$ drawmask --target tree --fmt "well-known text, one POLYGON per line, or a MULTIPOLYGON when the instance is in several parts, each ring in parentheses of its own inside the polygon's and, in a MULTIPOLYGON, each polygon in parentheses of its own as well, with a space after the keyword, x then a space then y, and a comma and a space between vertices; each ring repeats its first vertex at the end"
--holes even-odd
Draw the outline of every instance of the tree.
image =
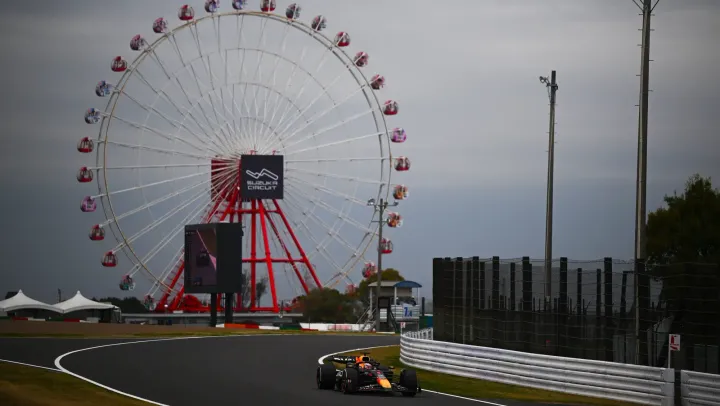
POLYGON ((651 277, 662 281, 660 300, 669 315, 674 315, 673 332, 690 335, 685 346, 702 342, 701 336, 716 341, 712 336, 712 329, 720 325, 720 228, 720 191, 713 188, 710 178, 705 178, 695 173, 687 182, 683 193, 664 197, 665 206, 649 214, 647 225, 648 271, 651 277))
POLYGON ((716 263, 720 262, 720 191, 712 187, 711 179, 695 174, 687 181, 684 193, 678 196, 676 191, 672 196, 665 196, 664 201, 666 205, 649 214, 647 226, 648 261, 650 265, 684 262, 716 263))
POLYGON ((115 297, 108 297, 99 299, 95 299, 94 297, 90 300, 107 303, 110 303, 120 308, 121 312, 124 313, 134 314, 141 313, 147 313, 148 309, 144 305, 138 298, 134 297, 126 297, 122 299, 115 297))
POLYGON ((312 289, 308 294, 299 297, 295 311, 303 312, 305 321, 320 323, 355 323, 357 320, 358 307, 357 302, 354 296, 344 294, 334 289, 328 288, 312 289))
MULTIPOLYGON (((359 285, 356 291, 356 295, 359 301, 360 300, 366 308, 369 304, 369 284, 376 282, 378 276, 374 275, 367 279, 363 279, 359 285)), ((405 281, 404 277, 399 273, 399 271, 393 268, 387 268, 383 270, 381 275, 382 281, 405 281)))
MULTIPOLYGON (((242 308, 249 308, 250 304, 251 296, 251 277, 250 270, 245 269, 242 273, 242 290, 241 294, 242 300, 242 308)), ((267 292, 268 284, 268 280, 267 276, 265 276, 256 281, 255 288, 255 292, 256 304, 260 304, 260 300, 267 292)))

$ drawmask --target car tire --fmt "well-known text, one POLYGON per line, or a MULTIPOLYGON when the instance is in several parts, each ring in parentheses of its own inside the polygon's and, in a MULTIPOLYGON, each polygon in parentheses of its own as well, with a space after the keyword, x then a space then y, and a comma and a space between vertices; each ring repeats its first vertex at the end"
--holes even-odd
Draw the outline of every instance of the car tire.
POLYGON ((399 382, 400 386, 412 390, 402 392, 402 396, 411 397, 415 396, 418 392, 419 385, 416 372, 417 371, 409 369, 405 369, 400 372, 399 382))
POLYGON ((318 366, 316 374, 316 382, 318 389, 324 390, 333 389, 335 388, 336 369, 333 365, 327 364, 322 365, 318 366))
POLYGON ((340 387, 343 394, 352 394, 357 392, 358 386, 358 382, 359 378, 357 370, 350 368, 346 368, 343 373, 341 382, 340 387))

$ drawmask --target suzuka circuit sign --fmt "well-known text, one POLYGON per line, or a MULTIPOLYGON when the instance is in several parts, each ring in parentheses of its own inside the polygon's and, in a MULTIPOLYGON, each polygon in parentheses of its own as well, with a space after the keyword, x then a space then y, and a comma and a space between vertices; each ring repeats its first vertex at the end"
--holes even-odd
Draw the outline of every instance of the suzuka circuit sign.
POLYGON ((243 199, 283 199, 284 193, 283 185, 284 165, 284 159, 282 155, 241 155, 241 187, 240 194, 243 199))

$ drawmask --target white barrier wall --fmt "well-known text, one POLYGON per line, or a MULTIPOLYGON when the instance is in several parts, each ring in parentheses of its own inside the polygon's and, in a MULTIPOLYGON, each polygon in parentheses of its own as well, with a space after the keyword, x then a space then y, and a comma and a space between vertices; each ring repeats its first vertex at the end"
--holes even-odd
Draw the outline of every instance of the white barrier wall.
POLYGON ((644 404, 669 406, 674 404, 674 370, 643 366, 582 359, 559 357, 430 340, 432 328, 416 332, 404 334, 401 339, 401 361, 405 364, 419 369, 509 384, 593 397, 644 404))
POLYGON ((720 375, 703 373, 688 371, 681 371, 681 382, 682 406, 716 406, 720 405, 720 375))

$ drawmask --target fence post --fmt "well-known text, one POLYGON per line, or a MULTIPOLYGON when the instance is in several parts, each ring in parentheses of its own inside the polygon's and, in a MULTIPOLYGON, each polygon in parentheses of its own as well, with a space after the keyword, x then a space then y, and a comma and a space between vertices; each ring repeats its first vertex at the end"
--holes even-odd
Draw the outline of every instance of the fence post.
POLYGON ((433 258, 433 264, 432 268, 433 276, 432 301, 433 305, 433 325, 436 327, 440 327, 441 336, 442 338, 443 326, 443 321, 444 319, 443 314, 445 307, 445 287, 443 277, 444 266, 442 258, 433 258))
POLYGON ((455 322, 454 293, 455 295, 453 283, 454 285, 455 274, 454 265, 450 257, 445 257, 443 261, 444 265, 444 290, 443 294, 445 297, 443 301, 446 304, 445 309, 445 314, 444 318, 446 327, 443 330, 439 340, 452 342, 454 337, 455 322))
POLYGON ((561 355, 561 350, 567 347, 566 336, 567 338, 568 304, 568 268, 567 270, 568 261, 567 257, 560 257, 560 285, 556 320, 557 336, 556 340, 557 344, 556 354, 561 355))
POLYGON ((472 270, 472 259, 463 260, 464 266, 464 274, 465 276, 463 285, 464 287, 464 297, 463 306, 465 310, 464 324, 466 325, 466 334, 467 338, 463 341, 471 345, 473 338, 473 325, 472 321, 473 317, 473 308, 472 304, 473 300, 473 292, 472 287, 474 274, 472 270))
POLYGON ((464 284, 463 257, 456 257, 454 263, 453 294, 454 300, 455 308, 460 310, 458 315, 456 309, 455 323, 460 319, 460 339, 458 339, 457 333, 459 332, 455 329, 453 337, 453 342, 458 343, 464 343, 465 323, 465 314, 464 301, 465 293, 464 284))
POLYGON ((532 347, 531 342, 533 338, 532 332, 534 328, 532 321, 533 313, 532 270, 532 265, 528 256, 522 258, 522 276, 523 280, 522 291, 523 296, 522 315, 522 324, 523 338, 525 350, 527 352, 531 351, 532 347))
POLYGON ((474 342, 478 339, 477 328, 477 315, 479 314, 480 272, 480 260, 478 256, 472 257, 472 300, 471 307, 472 311, 471 320, 471 327, 472 341, 474 342))
POLYGON ((604 264, 605 304, 605 319, 603 336, 604 340, 605 355, 604 359, 607 361, 614 361, 613 356, 613 333, 614 329, 613 316, 613 269, 612 258, 606 257, 604 260, 604 264))
POLYGON ((516 309, 516 263, 512 262, 514 263, 510 263, 510 310, 514 312, 516 309))
POLYGON ((595 359, 603 359, 598 356, 598 349, 602 347, 603 342, 601 338, 602 330, 601 326, 602 322, 602 269, 596 269, 596 313, 595 315, 596 319, 594 329, 595 330, 594 345, 593 347, 595 351, 595 359))

